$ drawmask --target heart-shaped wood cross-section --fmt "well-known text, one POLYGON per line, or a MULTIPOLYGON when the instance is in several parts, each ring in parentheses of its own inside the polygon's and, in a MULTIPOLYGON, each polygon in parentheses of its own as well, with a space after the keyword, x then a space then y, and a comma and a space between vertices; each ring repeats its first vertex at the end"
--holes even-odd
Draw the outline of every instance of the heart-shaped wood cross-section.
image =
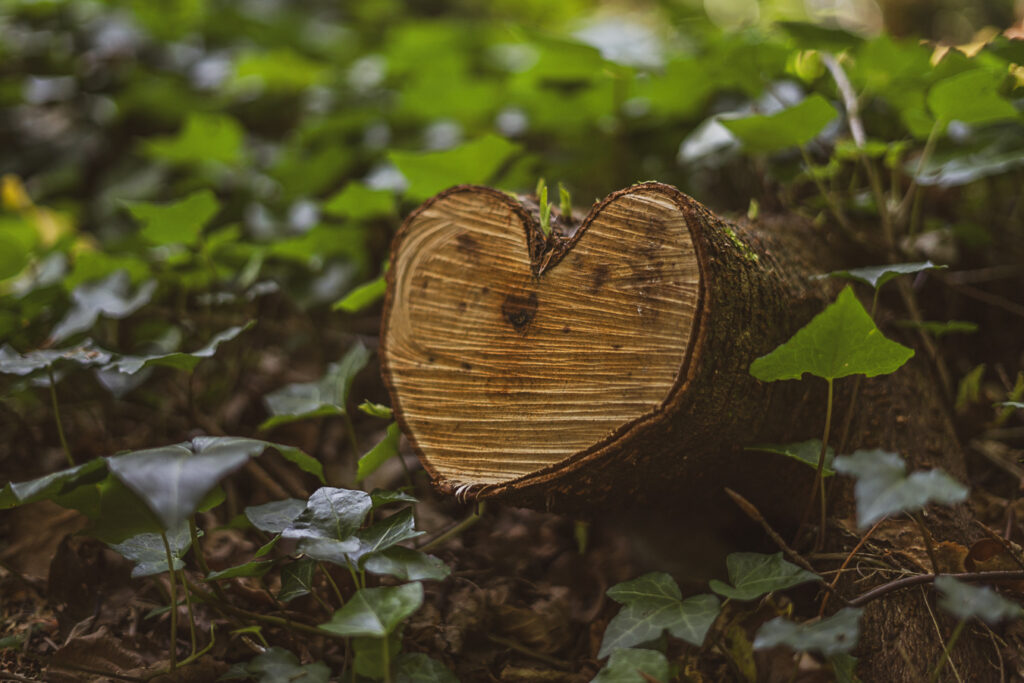
POLYGON ((409 217, 395 239, 382 332, 382 363, 397 417, 431 474, 450 485, 506 483, 614 442, 632 426, 660 411, 683 377, 700 295, 701 276, 682 193, 665 185, 646 183, 613 194, 595 207, 571 237, 544 239, 533 217, 515 199, 489 188, 459 186, 433 198, 409 217))

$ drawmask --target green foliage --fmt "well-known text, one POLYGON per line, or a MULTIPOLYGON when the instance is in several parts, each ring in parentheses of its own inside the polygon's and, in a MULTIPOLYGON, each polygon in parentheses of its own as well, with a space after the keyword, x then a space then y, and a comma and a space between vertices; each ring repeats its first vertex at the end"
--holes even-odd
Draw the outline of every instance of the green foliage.
POLYGON ((602 658, 617 650, 643 644, 658 638, 667 629, 672 635, 696 646, 701 646, 709 629, 719 614, 719 600, 713 595, 699 595, 683 600, 678 585, 667 573, 654 572, 612 587, 607 592, 608 596, 624 606, 607 626, 598 656, 602 658))
POLYGON ((768 354, 757 359, 750 366, 750 373, 764 382, 798 378, 807 373, 830 380, 860 373, 869 377, 894 372, 915 354, 913 350, 884 338, 850 288, 846 286, 834 302, 794 334, 792 338, 768 354))
POLYGON ((257 528, 268 533, 279 534, 292 525, 294 521, 306 508, 306 502, 298 499, 291 498, 283 500, 273 501, 262 505, 245 507, 244 513, 247 519, 257 528))
POLYGON ((936 83, 930 90, 927 97, 927 103, 937 120, 937 124, 943 129, 952 121, 978 125, 1020 118, 1016 108, 998 94, 998 87, 1003 78, 1001 74, 984 69, 975 69, 943 79, 936 83))
POLYGON ((601 670, 593 680, 594 683, 647 683, 652 678, 658 681, 670 681, 669 663, 664 654, 653 650, 631 648, 617 650, 611 654, 607 666, 601 670))
POLYGON ((270 648, 253 658, 248 664, 234 667, 229 673, 222 677, 229 680, 236 679, 254 679, 259 683, 278 683, 285 681, 300 683, 328 683, 332 671, 322 662, 318 662, 302 665, 294 654, 285 649, 276 646, 270 648))
POLYGON ((356 481, 360 482, 379 468, 384 462, 398 454, 400 433, 397 423, 393 423, 388 426, 385 437, 369 451, 358 460, 356 481))
POLYGON ((361 589, 340 609, 336 611, 330 621, 320 625, 321 629, 345 636, 366 636, 382 638, 387 636, 405 619, 419 609, 423 601, 423 588, 421 582, 411 582, 399 586, 361 589))
POLYGON ((454 185, 493 182, 495 174, 509 158, 519 150, 519 146, 493 134, 487 135, 449 150, 438 152, 410 152, 394 151, 390 153, 389 158, 406 178, 409 184, 404 194, 413 199, 422 200, 454 185))
POLYGON ((132 578, 139 578, 184 569, 185 565, 182 559, 192 543, 188 525, 183 523, 178 525, 176 529, 167 532, 166 535, 174 566, 169 567, 164 540, 160 533, 146 533, 135 536, 116 544, 111 544, 111 548, 130 561, 136 563, 132 570, 132 578))
POLYGON ((250 329, 255 325, 255 321, 250 321, 244 325, 231 327, 217 334, 203 347, 191 353, 177 352, 139 356, 120 355, 114 360, 103 367, 104 370, 115 370, 124 374, 133 375, 140 372, 146 368, 158 366, 191 372, 203 359, 212 358, 216 353, 220 345, 236 338, 242 333, 250 329))
POLYGON ((369 307, 384 297, 386 290, 386 279, 383 275, 355 288, 333 304, 332 310, 348 313, 357 313, 369 307))
POLYGON ((941 594, 938 606, 962 620, 977 618, 993 625, 1008 619, 1015 619, 1024 616, 1024 607, 1003 597, 987 586, 971 586, 949 576, 938 576, 935 580, 935 587, 941 594))
POLYGON ((140 225, 140 235, 149 242, 160 245, 177 244, 195 245, 207 223, 221 210, 219 203, 211 190, 200 190, 174 202, 163 204, 139 201, 126 201, 125 205, 133 217, 140 225))
POLYGON ((752 153, 766 153, 806 144, 816 137, 839 113, 823 96, 815 94, 807 98, 800 103, 774 114, 766 115, 756 115, 743 118, 721 119, 721 123, 742 141, 745 147, 752 153))
POLYGON ((396 661, 394 676, 396 683, 458 683, 458 680, 453 673, 436 660, 423 653, 406 653, 399 656, 396 661))
POLYGON ((947 268, 943 265, 936 265, 930 261, 914 263, 891 264, 880 266, 871 266, 830 272, 827 276, 854 280, 865 284, 875 289, 880 288, 891 280, 902 275, 919 273, 928 270, 947 268))
MULTIPOLYGON (((214 162, 225 164, 236 164, 242 161, 244 152, 244 129, 234 118, 223 114, 193 112, 189 114, 181 130, 174 136, 149 138, 145 142, 144 148, 148 154, 156 159, 179 164, 214 162)), ((140 221, 146 219, 137 215, 140 221)))
MULTIPOLYGON (((806 441, 796 443, 779 445, 773 444, 763 444, 746 448, 747 450, 769 452, 787 456, 815 468, 817 467, 822 444, 820 439, 811 439, 806 441)), ((835 472, 832 466, 835 455, 834 449, 827 447, 826 452, 823 473, 824 477, 832 476, 835 472)))
POLYGON ((326 373, 320 380, 287 385, 264 396, 265 403, 272 416, 260 425, 260 430, 267 430, 279 425, 298 420, 327 416, 346 414, 349 395, 356 376, 367 364, 371 356, 370 352, 360 340, 354 344, 340 361, 329 366, 326 373))
POLYGON ((341 217, 345 217, 356 220, 364 220, 372 218, 393 216, 396 211, 394 194, 387 190, 377 190, 367 187, 364 183, 356 182, 350 182, 340 191, 328 198, 323 205, 324 211, 341 217))
POLYGON ((820 581, 820 577, 785 560, 781 552, 772 555, 739 552, 730 554, 726 560, 731 586, 717 580, 711 580, 708 585, 716 593, 727 598, 743 601, 754 600, 768 593, 785 589, 811 581, 820 581))
POLYGON ((930 503, 951 505, 964 501, 968 492, 967 488, 945 473, 936 469, 906 474, 906 464, 898 454, 877 450, 857 450, 852 455, 837 457, 834 462, 835 471, 857 478, 855 488, 858 524, 862 529, 885 517, 898 512, 915 512, 930 503))
POLYGON ((764 624, 757 632, 754 643, 755 649, 762 649, 785 645, 799 652, 814 652, 829 656, 850 652, 856 645, 859 638, 859 622, 863 609, 846 607, 832 616, 813 623, 799 623, 778 617, 764 624))

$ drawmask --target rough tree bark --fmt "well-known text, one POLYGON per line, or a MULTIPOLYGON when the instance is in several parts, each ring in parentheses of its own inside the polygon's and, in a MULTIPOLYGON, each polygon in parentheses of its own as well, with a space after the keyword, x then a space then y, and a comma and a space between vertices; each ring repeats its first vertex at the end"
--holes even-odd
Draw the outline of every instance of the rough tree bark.
MULTIPOLYGON (((784 528, 802 511, 814 472, 786 458, 742 449, 751 443, 796 441, 819 436, 824 414, 824 383, 818 380, 762 384, 748 374, 749 362, 774 348, 812 318, 834 294, 835 285, 812 276, 839 267, 835 237, 799 218, 771 219, 756 225, 726 223, 671 186, 644 182, 608 196, 580 222, 554 214, 550 236, 540 230, 536 204, 485 187, 460 186, 432 198, 408 217, 394 240, 381 333, 382 370, 399 423, 437 486, 447 493, 583 515, 610 509, 627 511, 643 501, 667 501, 702 526, 732 528, 740 514, 722 492, 727 485, 754 502, 769 520, 784 528)), ((864 381, 847 440, 848 449, 878 447, 903 453, 911 468, 938 467, 964 479, 963 456, 926 364, 918 357, 895 375, 864 381)), ((861 674, 865 680, 917 680, 927 672, 943 646, 924 591, 873 604, 865 614, 861 674)), ((964 509, 934 511, 929 520, 936 538, 965 545, 978 535, 964 509)), ((952 658, 964 680, 986 680, 993 675, 986 653, 965 643, 952 658)), ((832 508, 835 519, 850 519, 855 508, 848 484, 837 483, 832 508)), ((850 382, 839 383, 835 415, 846 415, 850 382)), ((853 533, 832 535, 837 550, 854 545, 853 533)))

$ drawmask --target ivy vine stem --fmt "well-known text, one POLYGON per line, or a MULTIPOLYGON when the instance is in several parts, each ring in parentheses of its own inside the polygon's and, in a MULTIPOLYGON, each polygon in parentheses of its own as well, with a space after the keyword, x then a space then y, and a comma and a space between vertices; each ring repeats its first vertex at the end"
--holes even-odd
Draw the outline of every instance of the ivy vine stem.
POLYGON ((63 429, 60 411, 55 386, 56 382, 54 377, 52 364, 47 366, 51 401, 58 435, 66 458, 70 466, 74 467, 75 463, 63 429))
POLYGON ((171 602, 170 623, 169 664, 170 671, 176 670, 177 662, 176 642, 177 632, 177 611, 178 605, 176 584, 173 557, 165 530, 161 530, 160 534, 164 546, 168 568, 169 585, 171 602))
POLYGON ((961 619, 957 624, 954 630, 944 648, 940 660, 932 671, 930 677, 930 681, 937 681, 946 664, 950 659, 952 650, 964 629, 967 619, 961 619))

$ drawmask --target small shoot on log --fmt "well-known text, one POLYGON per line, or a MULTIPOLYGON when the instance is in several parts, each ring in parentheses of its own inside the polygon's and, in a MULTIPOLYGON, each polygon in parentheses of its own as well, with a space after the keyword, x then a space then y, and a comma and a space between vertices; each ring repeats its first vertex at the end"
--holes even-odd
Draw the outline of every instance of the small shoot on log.
POLYGON ((835 379, 860 374, 870 377, 894 372, 914 355, 914 351, 884 337, 848 285, 831 304, 788 340, 768 354, 757 359, 750 365, 750 373, 759 380, 768 382, 790 379, 800 379, 805 372, 824 379, 827 383, 826 418, 816 470, 815 481, 800 526, 804 526, 820 489, 821 512, 817 546, 823 545, 826 510, 824 472, 831 425, 835 379))
POLYGON ((536 191, 540 208, 540 226, 542 231, 546 237, 551 235, 551 207, 548 201, 548 189, 544 178, 539 178, 536 191))

